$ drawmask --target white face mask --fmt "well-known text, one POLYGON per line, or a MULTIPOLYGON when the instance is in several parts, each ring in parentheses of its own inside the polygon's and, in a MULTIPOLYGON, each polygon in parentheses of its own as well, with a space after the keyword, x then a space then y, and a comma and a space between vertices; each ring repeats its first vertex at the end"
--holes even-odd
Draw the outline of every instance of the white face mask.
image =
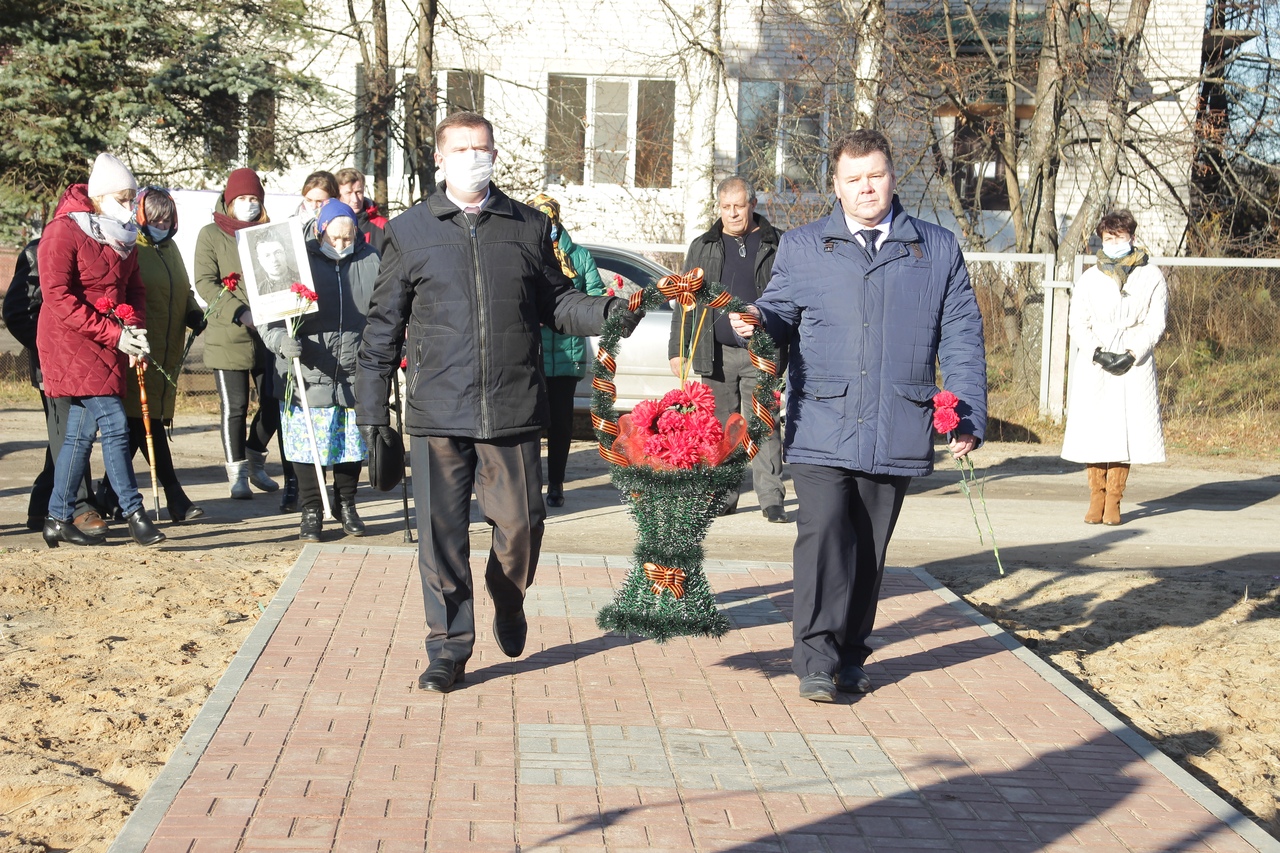
POLYGON ((1128 241, 1123 241, 1119 242, 1106 242, 1102 244, 1102 251, 1108 258, 1117 259, 1124 257, 1132 251, 1132 243, 1128 241))
POLYGON ((320 249, 325 256, 335 261, 343 259, 352 255, 355 249, 354 242, 343 249, 339 249, 322 240, 320 244, 320 249))
POLYGON ((470 149, 445 155, 443 169, 448 187, 458 192, 467 193, 477 193, 488 186, 493 172, 493 152, 474 150, 470 149))
POLYGON ((237 199, 233 204, 233 215, 237 220, 244 221, 255 221, 261 213, 261 205, 258 201, 250 199, 237 199))
POLYGON ((101 204, 102 214, 114 220, 123 224, 130 224, 133 220, 132 210, 120 202, 114 197, 107 196, 102 199, 101 204))

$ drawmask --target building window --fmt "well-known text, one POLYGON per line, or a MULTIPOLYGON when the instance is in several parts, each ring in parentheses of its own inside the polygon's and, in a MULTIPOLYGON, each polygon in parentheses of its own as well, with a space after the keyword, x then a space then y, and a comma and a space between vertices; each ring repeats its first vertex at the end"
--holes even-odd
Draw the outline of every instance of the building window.
POLYGON ((1005 176, 1005 164, 996 151, 996 138, 1005 131, 1003 122, 995 119, 957 117, 955 122, 951 176, 962 204, 968 210, 1006 211, 1010 209, 1009 196, 1005 176))
POLYGON ((817 192, 825 185, 824 172, 825 159, 824 120, 827 111, 826 92, 820 84, 744 80, 739 83, 738 173, 752 182, 759 190, 767 192, 817 192))
POLYGON ((595 78, 549 74, 546 148, 547 180, 549 184, 576 185, 617 185, 647 188, 672 186, 675 81, 625 78, 595 78))
POLYGON ((457 112, 467 111, 484 114, 484 75, 481 71, 451 70, 446 73, 444 100, 439 111, 441 119, 457 112))

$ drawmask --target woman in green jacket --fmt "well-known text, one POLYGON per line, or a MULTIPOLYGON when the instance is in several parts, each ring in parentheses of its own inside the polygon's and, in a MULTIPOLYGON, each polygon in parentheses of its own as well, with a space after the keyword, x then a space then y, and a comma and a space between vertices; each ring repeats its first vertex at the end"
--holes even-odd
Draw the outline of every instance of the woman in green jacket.
MULTIPOLYGON (((276 491, 280 486, 266 474, 265 465, 268 443, 279 431, 279 403, 272 393, 273 383, 266 380, 273 372, 272 358, 256 331, 245 291, 238 283, 233 289, 226 286, 227 277, 242 272, 235 234, 242 228, 269 222, 263 203, 265 193, 257 173, 250 169, 236 169, 230 174, 226 188, 215 205, 213 220, 200 231, 195 250, 195 288, 209 309, 203 362, 213 370, 220 403, 221 416, 220 429, 232 499, 251 499, 250 484, 262 491, 276 491), (258 389, 259 405, 251 425, 246 429, 251 377, 258 389)), ((296 510, 296 484, 291 505, 288 489, 281 511, 296 510)), ((294 483, 290 464, 285 463, 285 477, 294 483)))
MULTIPOLYGON (((544 370, 548 392, 549 412, 547 439, 547 465, 548 485, 545 502, 552 507, 564 506, 563 485, 572 432, 573 403, 577 382, 584 376, 588 353, 585 337, 561 334, 545 326, 541 329, 544 370)), ((544 193, 540 193, 531 200, 530 205, 547 215, 552 221, 553 249, 564 273, 578 290, 593 296, 603 296, 606 292, 593 259, 587 250, 575 244, 561 223, 559 202, 544 193)))
MULTIPOLYGON (((180 373, 188 329, 199 332, 204 329, 203 311, 195 299, 181 253, 173 239, 178 227, 176 204, 167 191, 158 187, 147 187, 140 191, 135 201, 134 220, 138 227, 137 252, 140 275, 146 291, 147 329, 151 350, 147 358, 148 366, 144 374, 151 434, 155 452, 154 468, 172 521, 179 522, 202 517, 205 513, 185 493, 174 468, 166 429, 174 416, 177 392, 176 382, 180 373)), ((143 420, 140 389, 136 376, 126 376, 125 410, 129 429, 129 451, 131 460, 140 447, 150 460, 146 439, 147 427, 143 420)), ((119 507, 111 485, 104 477, 100 504, 115 514, 119 507)))

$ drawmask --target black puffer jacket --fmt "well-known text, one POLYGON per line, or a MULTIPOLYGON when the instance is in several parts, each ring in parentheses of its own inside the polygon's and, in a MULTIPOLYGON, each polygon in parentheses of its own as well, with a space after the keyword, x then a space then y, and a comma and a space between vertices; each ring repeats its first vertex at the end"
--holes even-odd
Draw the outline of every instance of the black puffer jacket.
POLYGON ((542 367, 540 324, 545 324, 564 334, 598 335, 608 309, 620 299, 585 295, 573 288, 553 254, 548 217, 512 200, 491 184, 489 201, 477 216, 466 215, 445 197, 443 183, 428 199, 388 222, 381 269, 377 278, 359 355, 356 381, 357 421, 364 426, 389 424, 388 391, 407 326, 408 393, 405 428, 412 435, 451 436, 485 440, 534 432, 546 423, 547 402, 542 367))
MULTIPOLYGON (((723 224, 718 218, 712 228, 693 240, 688 250, 684 267, 686 272, 700 266, 704 271, 704 280, 708 283, 721 283, 724 263, 723 224)), ((757 297, 763 294, 771 278, 774 261, 782 232, 774 228, 763 215, 753 213, 753 218, 761 233, 761 243, 755 258, 755 284, 757 297)), ((718 346, 714 338, 713 317, 708 316, 694 350, 693 372, 701 376, 712 375, 715 351, 718 346)), ((681 312, 675 310, 672 314, 672 326, 669 341, 669 359, 681 356, 681 312)), ((690 351, 689 343, 697 324, 686 317, 684 325, 685 353, 690 351)))
POLYGON ((42 388, 43 380, 39 364, 36 339, 38 319, 42 302, 38 268, 38 250, 39 238, 26 245, 16 259, 14 276, 3 300, 3 318, 5 325, 19 343, 28 350, 31 382, 34 387, 42 388))

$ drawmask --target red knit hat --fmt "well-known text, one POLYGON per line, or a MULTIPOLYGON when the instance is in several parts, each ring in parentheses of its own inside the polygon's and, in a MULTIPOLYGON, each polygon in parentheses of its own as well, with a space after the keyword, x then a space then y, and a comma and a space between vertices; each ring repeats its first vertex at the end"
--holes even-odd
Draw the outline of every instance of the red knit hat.
POLYGON ((229 204, 236 198, 243 195, 251 195, 256 197, 260 200, 264 199, 265 193, 261 180, 254 170, 247 168, 240 168, 230 173, 223 195, 224 202, 229 204))

